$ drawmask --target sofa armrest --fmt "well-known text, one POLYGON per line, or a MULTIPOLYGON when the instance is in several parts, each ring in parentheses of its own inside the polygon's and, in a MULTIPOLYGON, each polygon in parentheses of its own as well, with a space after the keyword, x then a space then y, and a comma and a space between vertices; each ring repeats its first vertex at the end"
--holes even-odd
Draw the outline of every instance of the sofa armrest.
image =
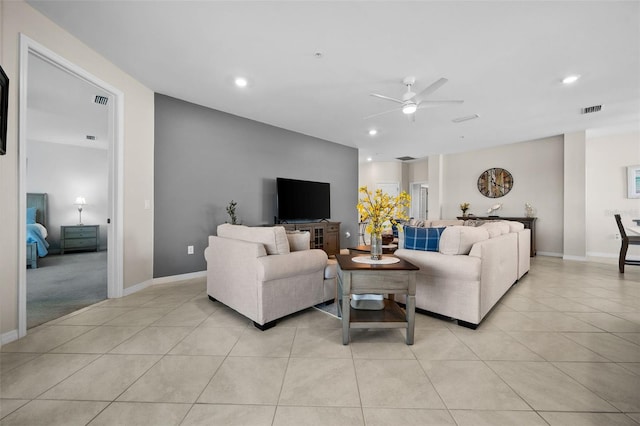
POLYGON ((204 250, 204 255, 207 262, 217 260, 221 257, 232 259, 253 259, 267 255, 266 250, 263 244, 214 236, 209 236, 209 246, 204 250))
POLYGON ((288 254, 267 256, 258 258, 257 279, 263 282, 303 275, 319 271, 323 274, 328 259, 327 254, 322 250, 314 249, 292 252, 288 254))

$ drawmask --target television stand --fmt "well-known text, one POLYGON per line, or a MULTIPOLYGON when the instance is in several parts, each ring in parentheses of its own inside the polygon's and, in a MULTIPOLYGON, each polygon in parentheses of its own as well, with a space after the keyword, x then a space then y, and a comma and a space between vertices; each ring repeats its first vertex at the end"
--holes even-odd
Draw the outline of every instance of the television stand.
POLYGON ((310 233, 310 248, 315 249, 323 249, 329 256, 339 254, 340 252, 340 222, 331 222, 326 219, 320 220, 322 221, 299 223, 280 223, 286 230, 292 231, 296 230, 301 231, 306 231, 310 233))

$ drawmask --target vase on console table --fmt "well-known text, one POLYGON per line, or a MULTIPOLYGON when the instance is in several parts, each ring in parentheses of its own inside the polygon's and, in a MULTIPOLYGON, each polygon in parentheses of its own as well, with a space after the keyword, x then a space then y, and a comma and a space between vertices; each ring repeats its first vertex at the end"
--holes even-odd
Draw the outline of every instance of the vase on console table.
POLYGON ((380 234, 371 234, 371 259, 374 260, 380 260, 382 257, 382 250, 383 252, 382 243, 382 235, 380 234))

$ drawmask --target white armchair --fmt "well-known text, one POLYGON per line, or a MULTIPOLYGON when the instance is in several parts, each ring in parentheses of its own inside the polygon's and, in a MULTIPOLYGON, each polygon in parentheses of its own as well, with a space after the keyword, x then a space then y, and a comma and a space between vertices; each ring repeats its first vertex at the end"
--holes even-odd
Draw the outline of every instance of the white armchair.
POLYGON ((324 302, 334 298, 336 281, 335 274, 327 264, 327 255, 323 250, 309 249, 309 233, 287 234, 283 227, 248 227, 240 225, 223 224, 217 227, 217 236, 209 236, 209 245, 205 251, 205 257, 207 261, 207 292, 210 299, 219 301, 252 320, 257 328, 264 330, 275 325, 276 320, 290 314, 324 302))

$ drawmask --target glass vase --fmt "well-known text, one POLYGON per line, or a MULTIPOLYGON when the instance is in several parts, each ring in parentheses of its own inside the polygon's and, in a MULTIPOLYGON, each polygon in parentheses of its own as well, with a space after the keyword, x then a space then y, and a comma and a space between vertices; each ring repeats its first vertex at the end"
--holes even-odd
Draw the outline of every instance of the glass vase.
POLYGON ((371 259, 374 260, 380 260, 382 257, 382 238, 381 234, 372 234, 371 237, 371 259))

